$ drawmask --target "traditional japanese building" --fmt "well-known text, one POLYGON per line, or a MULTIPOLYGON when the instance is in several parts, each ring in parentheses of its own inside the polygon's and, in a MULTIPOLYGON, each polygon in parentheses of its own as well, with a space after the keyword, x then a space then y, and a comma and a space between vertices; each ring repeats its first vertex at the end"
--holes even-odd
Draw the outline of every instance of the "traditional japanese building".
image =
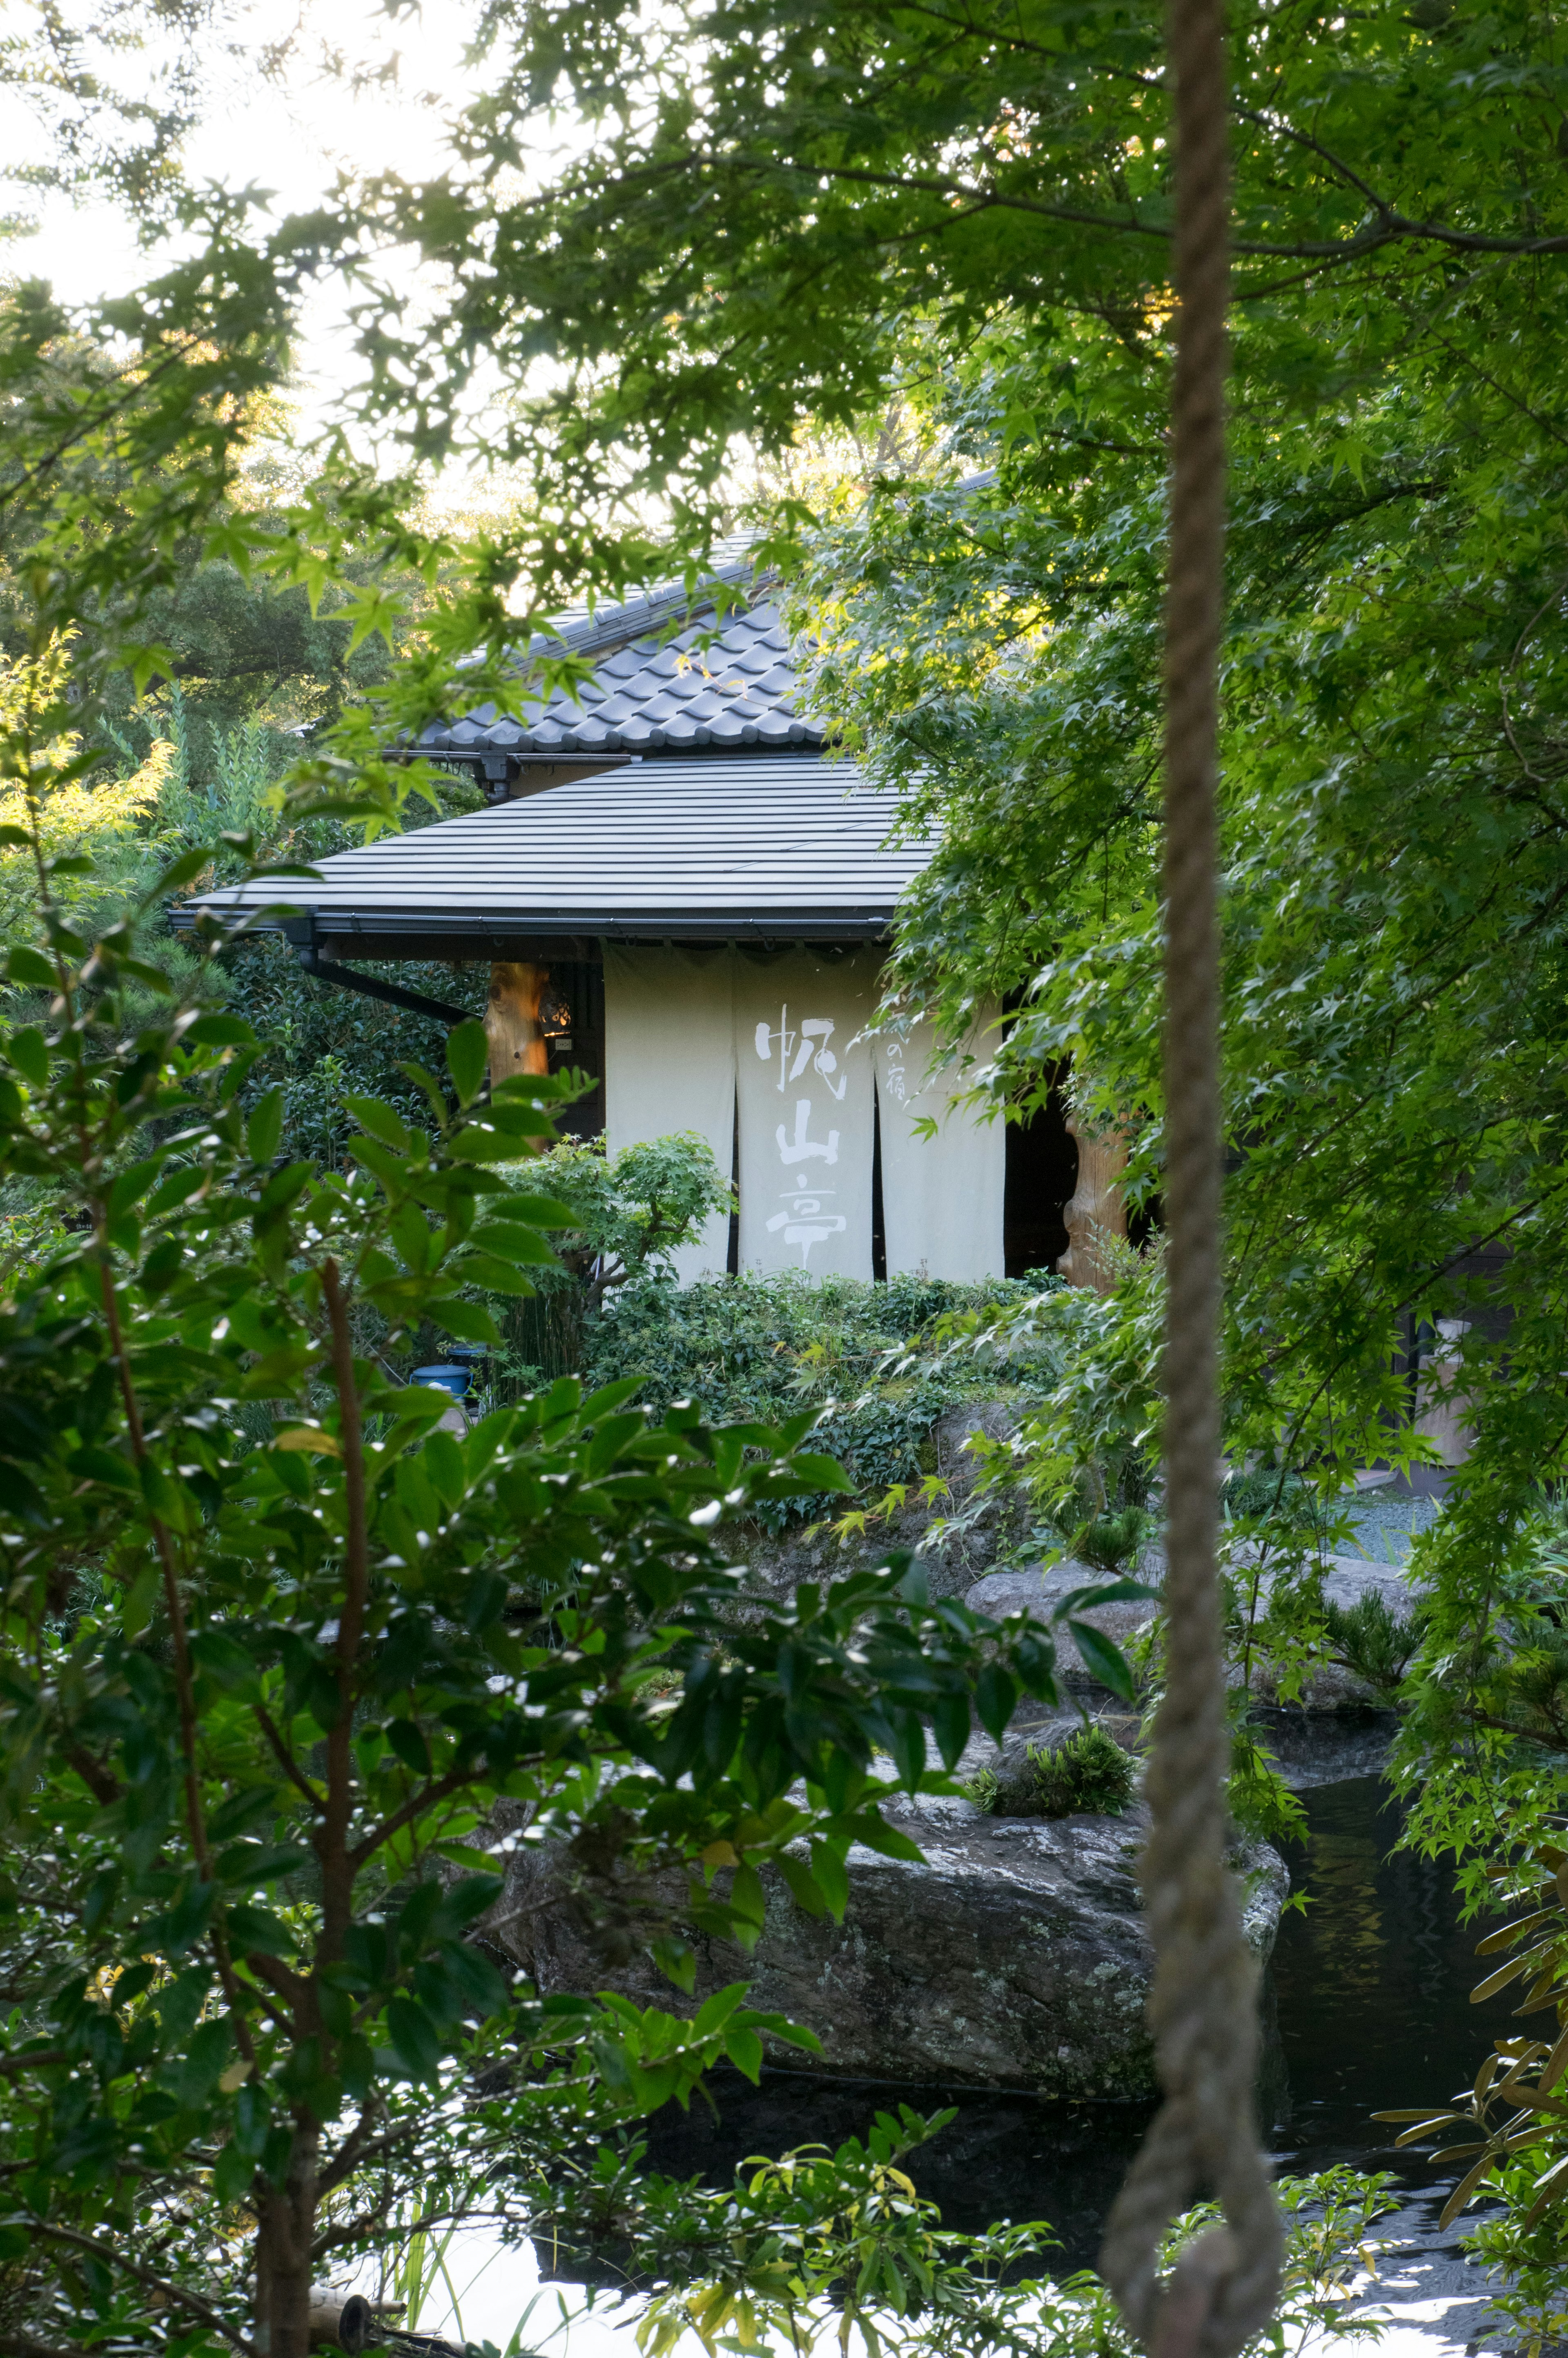
MULTIPOLYGON (((532 700, 516 718, 488 706, 426 731, 416 751, 481 784, 487 808, 324 860, 319 880, 286 888, 300 914, 274 919, 313 974, 453 1022, 459 1011, 356 971, 356 960, 487 961, 492 1076, 578 1065, 599 1077, 570 1125, 582 1135, 605 1130, 610 1150, 680 1130, 698 1132, 736 1185, 740 1212, 684 1253, 682 1273, 792 1268, 866 1279, 908 1271, 964 1281, 1051 1265, 1067 1239, 1061 1220, 1076 1163, 1059 1121, 1004 1129, 954 1104, 955 1074, 924 1025, 903 1039, 865 1037, 900 896, 930 858, 934 841, 899 834, 894 799, 825 747, 822 725, 797 709, 795 665, 777 606, 745 560, 719 571, 746 601, 725 618, 672 589, 566 624, 563 640, 595 666, 581 688, 532 700)), ((276 883, 214 892, 202 904, 220 914, 277 902, 276 883)))

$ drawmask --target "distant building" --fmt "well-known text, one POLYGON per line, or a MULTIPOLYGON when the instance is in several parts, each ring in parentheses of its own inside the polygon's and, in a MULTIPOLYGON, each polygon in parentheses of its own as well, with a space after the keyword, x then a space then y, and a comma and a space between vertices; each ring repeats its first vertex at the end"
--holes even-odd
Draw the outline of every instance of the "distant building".
MULTIPOLYGON (((825 759, 822 725, 795 710, 795 666, 778 610, 742 563, 721 572, 748 600, 726 621, 673 590, 597 612, 562 633, 597 668, 575 697, 557 691, 512 719, 490 706, 424 732, 417 752, 481 783, 491 807, 324 860, 319 882, 287 886, 303 914, 281 927, 312 972, 386 996, 405 996, 352 973, 349 960, 487 960, 492 1074, 580 1065, 600 1080, 572 1126, 606 1133, 609 1149, 684 1130, 700 1133, 738 1188, 739 1221, 719 1219, 683 1257, 682 1273, 793 1268, 865 1279, 909 1271, 966 1281, 1050 1265, 1065 1242, 1061 1206, 1073 1189, 1074 1152, 1059 1120, 1042 1120, 1025 1133, 957 1109, 930 1031, 866 1040, 899 896, 933 854, 933 839, 895 839, 896 806, 847 762, 825 759)), ((278 901, 276 883, 212 892, 200 903, 217 914, 278 901)))

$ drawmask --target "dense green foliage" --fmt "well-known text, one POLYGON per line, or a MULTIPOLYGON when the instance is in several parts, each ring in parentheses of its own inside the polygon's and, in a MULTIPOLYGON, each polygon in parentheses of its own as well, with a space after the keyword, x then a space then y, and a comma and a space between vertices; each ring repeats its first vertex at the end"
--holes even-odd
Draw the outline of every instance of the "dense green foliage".
MULTIPOLYGON (((935 1321, 949 1314, 1033 1299, 1043 1289, 1037 1281, 992 1281, 971 1286, 904 1276, 876 1284, 788 1272, 694 1284, 679 1291, 666 1282, 628 1289, 584 1335, 585 1368, 596 1383, 639 1379, 643 1398, 658 1410, 689 1396, 712 1418, 773 1421, 809 1406, 816 1417, 818 1442, 844 1465, 858 1489, 873 1494, 931 1471, 931 1429, 945 1411, 965 1401, 998 1398, 995 1372, 970 1366, 959 1372, 933 1339, 935 1321)), ((813 1512, 831 1502, 810 1501, 813 1512)))
MULTIPOLYGON (((114 315, 139 354, 126 386, 56 366, 66 324, 35 291, 13 302, 0 352, 8 563, 25 583, 30 657, 78 629, 73 726, 172 667, 155 640, 196 552, 292 590, 330 589, 353 645, 396 632, 449 567, 400 666, 365 681, 294 782, 292 814, 395 813, 408 783, 381 758, 391 733, 441 708, 466 651, 484 651, 462 694, 508 693, 501 664, 570 591, 645 575, 654 513, 669 526, 663 566, 699 557, 736 502, 736 460, 787 453, 802 432, 855 428, 895 395, 918 415, 924 463, 821 531, 795 506, 769 518, 824 646, 814 693, 868 764, 946 836, 902 927, 899 975, 908 997, 964 1029, 977 998, 1018 993, 1023 1011, 987 1085, 1027 1105, 1070 1055, 1078 1102, 1130 1128, 1133 1189, 1152 1203, 1162 1184, 1155 779, 1170 330, 1167 114, 1158 11, 1119 5, 803 9, 796 0, 712 0, 658 13, 613 0, 492 0, 479 16, 485 92, 458 124, 447 183, 365 191, 365 211, 256 234, 244 205, 212 203, 211 250, 114 315), (410 524, 413 485, 379 485, 339 461, 263 520, 236 503, 237 430, 276 389, 298 290, 379 237, 411 240, 452 276, 429 304, 365 306, 370 411, 423 459, 470 435, 530 469, 535 503, 461 555, 410 524), (478 369, 518 395, 459 426, 478 369), (539 173, 563 102, 586 124, 539 173)), ((1530 1844, 1568 1801, 1562 1534, 1549 1503, 1568 1448, 1563 1182, 1568 476, 1560 325, 1568 214, 1559 27, 1528 3, 1317 14, 1251 0, 1231 12, 1236 233, 1230 573, 1224 726, 1229 1453, 1336 1486, 1354 1464, 1418 1450, 1408 1348, 1423 1323, 1470 1320, 1454 1353, 1476 1445, 1415 1566, 1432 1584, 1430 1622, 1405 1679, 1404 1779, 1433 1845, 1530 1844)), ((1022 1438, 989 1465, 1048 1527, 1116 1559, 1134 1541, 1158 1444, 1159 1267, 1151 1260, 1108 1304, 982 1318, 992 1378, 1021 1351, 1041 1375, 1022 1438)), ((1326 1529, 1258 1508, 1292 1609, 1238 1581, 1236 1643, 1299 1680, 1326 1637, 1304 1570, 1326 1529)), ((1394 1676, 1400 1635, 1367 1625, 1336 1640, 1394 1676)))
MULTIPOLYGON (((1560 28, 1530 5, 1317 14, 1259 1, 1230 12, 1236 287, 1223 754, 1228 1456, 1311 1476, 1331 1505, 1355 1466, 1426 1454, 1414 1424, 1439 1386, 1466 1404, 1474 1447, 1412 1568, 1431 1585, 1423 1627, 1314 1611, 1309 1563, 1328 1530, 1278 1529, 1279 1603, 1238 1582, 1241 1659, 1270 1657, 1287 1691, 1336 1650, 1406 1704, 1400 1768, 1417 1839, 1471 1856, 1541 1834, 1565 1805, 1562 1551, 1548 1502, 1567 1470, 1564 960, 1568 958, 1568 604, 1563 289, 1568 232, 1560 28), (1439 1319, 1465 1322, 1451 1376, 1413 1380, 1411 1342, 1439 1319)), ((427 236, 462 282, 447 335, 402 354, 439 422, 459 349, 550 351, 568 364, 534 415, 555 427, 549 463, 586 504, 611 471, 714 504, 741 435, 776 449, 807 422, 848 428, 897 395, 925 416, 924 460, 816 532, 806 530, 796 612, 822 639, 813 693, 862 761, 946 836, 900 926, 903 992, 960 1033, 977 999, 1020 993, 1023 1007, 987 1085, 1029 1105, 1070 1055, 1078 1108, 1130 1130, 1133 1193, 1152 1204, 1162 1188, 1158 895, 1159 665, 1170 363, 1168 124, 1157 12, 1119 6, 813 10, 741 0, 651 17, 622 5, 494 4, 486 101, 470 115, 455 191, 427 236), (563 87, 594 126, 545 194, 510 202, 493 178, 563 87)), ((1065 1514, 1108 1444, 1147 1473, 1158 1448, 1157 1290, 1130 1272, 1127 1314, 1086 1335, 1069 1374, 993 1472, 1065 1514)))
MULTIPOLYGON (((1225 746, 1227 1117, 1238 1150, 1229 1189, 1228 1446, 1327 1472, 1413 1447, 1403 1319, 1470 1318, 1457 1352, 1477 1445, 1450 1511, 1422 1552, 1438 1587, 1424 1691, 1466 1722, 1465 1673, 1530 1550, 1527 1512, 1568 1445, 1562 1359, 1564 869, 1563 667, 1567 661, 1560 296, 1568 224, 1555 27, 1523 2, 1482 13, 1377 11, 1331 19, 1272 4, 1231 12, 1236 291, 1225 746), (1508 1248, 1500 1267, 1455 1273, 1479 1242, 1508 1248)), ((614 471, 710 504, 739 434, 777 448, 807 420, 849 426, 899 388, 929 416, 934 461, 810 543, 800 608, 825 633, 816 695, 869 763, 946 836, 903 923, 900 968, 911 995, 957 1019, 980 994, 1025 993, 995 1085, 1029 1098, 1070 1053, 1080 1102, 1131 1125, 1134 1191, 1160 1189, 1155 786, 1170 324, 1167 119, 1156 11, 856 7, 832 21, 776 0, 731 0, 652 20, 615 0, 590 7, 495 2, 485 14, 490 70, 441 203, 384 202, 456 272, 460 291, 437 334, 386 346, 387 401, 436 433, 472 355, 551 352, 568 365, 528 419, 561 498, 602 497, 614 471), (511 200, 499 177, 564 90, 593 128, 543 194, 511 200)))
MULTIPOLYGON (((786 2347, 803 2355, 859 2324, 871 2350, 883 2348, 902 2358, 1131 2358, 1137 2347, 1101 2278, 1086 2268, 1058 2280, 1033 2272, 1054 2240, 1044 2222, 1001 2225, 979 2237, 941 2229, 934 2206, 919 2199, 900 2161, 952 2115, 924 2122, 905 2106, 879 2115, 870 2134, 830 2153, 816 2146, 740 2170, 733 2186, 712 2193, 658 2187, 648 2211, 677 2222, 687 2248, 700 2257, 697 2277, 658 2286, 637 2334, 649 2358, 663 2358, 693 2331, 709 2358, 724 2350, 786 2347)), ((1261 2358, 1300 2333, 1332 2341, 1362 2329, 1346 2298, 1377 2217, 1393 2207, 1387 2179, 1339 2169, 1279 2184, 1288 2235, 1277 2321, 1245 2345, 1245 2358, 1261 2358)), ((1176 2221, 1161 2251, 1164 2267, 1218 2214, 1206 2204, 1176 2221)))
POLYGON ((1495 1907, 1511 1920, 1476 1943, 1487 1971, 1471 1996, 1477 2001, 1511 1988, 1525 2028, 1495 2040, 1471 2086, 1443 2103, 1381 2114, 1377 2117, 1402 2127, 1396 2145, 1413 2147, 1437 2139, 1438 2149, 1422 2158, 1450 2169, 1465 2165, 1442 2208, 1440 2225, 1449 2226, 1481 2190, 1506 2196, 1506 2212, 1478 2224, 1466 2240, 1511 2280, 1501 2308, 1527 2329, 1530 2347, 1537 2348, 1556 2331, 1563 2302, 1563 2204, 1568 2198, 1568 2107, 1562 2092, 1568 2046, 1568 1852, 1555 1840, 1533 1843, 1521 1855, 1493 1863, 1487 1871, 1495 1907))
MULTIPOLYGON (((470 1933, 501 1897, 506 1854, 490 1815, 502 1800, 565 1853, 590 1917, 650 1867, 683 1868, 682 1919, 752 1938, 761 1917, 756 1862, 804 1839, 784 1867, 804 1906, 841 1909, 848 1843, 901 1844, 877 1819, 878 1757, 908 1786, 926 1778, 926 1729, 954 1759, 978 1712, 1000 1730, 1021 1690, 1051 1691, 1051 1636, 928 1604, 894 1565, 742 1616, 720 1531, 727 1514, 844 1480, 805 1444, 813 1414, 717 1434, 689 1410, 659 1427, 614 1388, 589 1398, 570 1380, 458 1436, 434 1430, 441 1396, 399 1383, 386 1364, 418 1324, 494 1343, 479 1295, 523 1291, 576 1215, 497 1174, 549 1140, 557 1084, 525 1082, 483 1097, 483 1030, 461 1026, 440 1070, 405 1069, 419 1120, 370 1093, 347 1098, 356 1142, 330 1170, 284 1150, 285 1092, 261 1071, 267 1045, 222 999, 211 933, 186 965, 146 954, 167 897, 258 843, 196 841, 159 875, 97 872, 103 811, 68 838, 120 680, 168 676, 146 618, 195 543, 285 586, 329 586, 363 559, 438 568, 443 551, 400 521, 401 488, 333 470, 265 527, 236 519, 231 497, 255 394, 276 382, 301 251, 291 230, 266 258, 233 252, 165 282, 143 317, 144 355, 116 384, 62 384, 48 364, 58 319, 28 297, 13 307, 0 356, 7 432, 0 492, 30 601, 0 716, 6 1017, 0 1052, 0 1767, 7 1973, 0 2245, 7 2332, 27 2346, 232 2349, 305 2358, 308 2291, 320 2264, 408 2232, 411 2210, 535 2220, 585 2144, 664 2102, 722 2054, 755 2071, 761 2026, 733 1989, 693 2021, 585 2000, 541 2006, 470 1933)), ((421 779, 382 758, 387 735, 449 694, 454 652, 513 641, 504 564, 481 550, 385 692, 349 708, 284 784, 279 831, 389 819, 421 779)), ((345 591, 361 638, 398 610, 364 582, 345 591)), ((638 1918, 678 1977, 680 1934, 638 1918)))
POLYGON ((562 1847, 586 1921, 635 1922, 676 1978, 690 1981, 688 1937, 643 1897, 651 1870, 681 1868, 680 1923, 753 1942, 762 1920, 758 1864, 776 1860, 801 1906, 841 1912, 849 1844, 913 1852, 879 1817, 880 1755, 907 1790, 928 1782, 927 1733, 951 1765, 978 1718, 1000 1736, 1021 1691, 1054 1694, 1050 1632, 935 1604, 898 1563, 860 1573, 758 1615, 724 1552, 724 1520, 847 1478, 806 1444, 816 1413, 714 1430, 690 1407, 654 1422, 622 1383, 588 1395, 570 1379, 459 1436, 437 1429, 443 1396, 401 1383, 356 1335, 373 1321, 390 1355, 420 1321, 492 1345, 497 1332, 473 1292, 524 1293, 574 1211, 508 1179, 551 1135, 563 1082, 521 1079, 488 1090, 481 1025, 454 1032, 442 1075, 411 1065, 425 1120, 355 1095, 352 1163, 332 1173, 282 1154, 282 1091, 243 1107, 261 1042, 137 957, 133 922, 87 943, 59 908, 38 817, 71 761, 66 687, 38 669, 0 745, 28 816, 10 838, 35 857, 35 921, 5 946, 7 981, 52 997, 47 1023, 12 1022, 0 1047, 0 1177, 31 1181, 44 1208, 10 1234, 0 1306, 0 1795, 6 1841, 0 1899, 13 1996, 0 2087, 6 2168, 0 2245, 21 2332, 156 2347, 177 2318, 182 2349, 252 2348, 252 2312, 274 2358, 305 2358, 308 2289, 322 2259, 386 2241, 409 2195, 527 2224, 551 2199, 552 2157, 679 2093, 721 2053, 754 2073, 764 2026, 731 1990, 688 2022, 604 2000, 535 2000, 471 1933, 503 1898, 506 1850, 495 1810, 562 1847))

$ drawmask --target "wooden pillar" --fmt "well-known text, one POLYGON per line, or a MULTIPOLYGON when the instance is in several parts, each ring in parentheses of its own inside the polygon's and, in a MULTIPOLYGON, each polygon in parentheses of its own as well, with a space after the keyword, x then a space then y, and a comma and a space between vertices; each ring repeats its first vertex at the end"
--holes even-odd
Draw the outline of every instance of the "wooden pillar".
POLYGON ((535 964, 498 961, 492 964, 488 1001, 484 1022, 489 1042, 489 1071, 492 1087, 518 1074, 546 1075, 548 1071, 547 1049, 539 1021, 540 1000, 548 969, 535 964))
POLYGON ((1056 1269, 1072 1284, 1108 1293, 1115 1280, 1099 1249, 1101 1238, 1127 1237, 1126 1208, 1119 1181, 1130 1157, 1126 1135, 1119 1130, 1097 1132, 1081 1125, 1076 1115, 1069 1115, 1066 1127, 1078 1146, 1078 1165, 1075 1192, 1063 1215, 1070 1240, 1067 1251, 1059 1258, 1056 1269))

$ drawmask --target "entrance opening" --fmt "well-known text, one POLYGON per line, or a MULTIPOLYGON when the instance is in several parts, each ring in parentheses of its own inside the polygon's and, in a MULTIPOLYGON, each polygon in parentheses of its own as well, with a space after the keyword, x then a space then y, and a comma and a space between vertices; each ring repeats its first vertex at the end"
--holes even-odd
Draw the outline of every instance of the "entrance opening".
POLYGON ((587 1095, 571 1106, 557 1109, 557 1126, 562 1138, 587 1142, 600 1136, 605 1128, 603 968, 598 962, 562 958, 549 962, 547 988, 569 1028, 557 1033, 547 1040, 549 1068, 552 1073, 575 1069, 585 1073, 595 1084, 587 1095))
POLYGON ((1067 1129, 1060 1084, 1064 1068, 1060 1068, 1045 1106, 1026 1122, 1007 1125, 1004 1195, 1004 1268, 1009 1279, 1038 1271, 1054 1273, 1057 1260, 1070 1242, 1063 1216, 1076 1184, 1077 1148, 1067 1129))
POLYGON ((871 1190, 871 1262, 873 1282, 886 1282, 888 1273, 885 1235, 880 1097, 873 1081, 873 1137, 871 1190))
POLYGON ((726 1273, 734 1278, 739 1274, 740 1128, 738 1089, 735 1096, 732 1125, 730 1185, 731 1189, 731 1208, 729 1220, 726 1273))

